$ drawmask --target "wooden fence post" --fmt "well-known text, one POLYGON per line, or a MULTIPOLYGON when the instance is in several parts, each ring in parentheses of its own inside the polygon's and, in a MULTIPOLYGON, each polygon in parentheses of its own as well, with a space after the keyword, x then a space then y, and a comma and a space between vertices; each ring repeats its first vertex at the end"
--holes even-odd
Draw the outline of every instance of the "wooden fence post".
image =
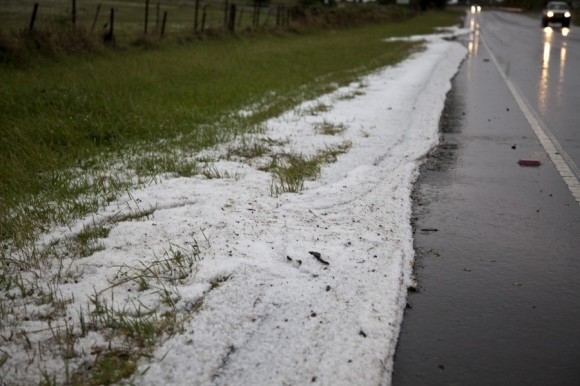
POLYGON ((104 38, 104 42, 107 43, 114 43, 114 25, 115 15, 114 8, 111 8, 110 13, 109 27, 109 31, 105 34, 104 38))
POLYGON ((253 5, 253 12, 252 23, 252 27, 256 27, 257 13, 257 5, 255 2, 253 5))
POLYGON ((205 30, 205 26, 207 11, 207 5, 204 5, 203 8, 202 12, 201 29, 201 33, 203 34, 205 30))
POLYGON ((34 28, 36 18, 39 5, 37 4, 39 3, 35 3, 34 5, 32 14, 29 26, 29 32, 32 32, 34 28))
POLYGON ((235 31, 236 8, 236 7, 235 3, 230 5, 229 15, 228 30, 230 33, 234 33, 235 31))
POLYGON ((228 25, 228 18, 229 2, 228 0, 224 0, 224 26, 227 27, 228 25))
POLYGON ((76 0, 72 0, 72 20, 73 30, 76 26, 76 19, 77 13, 76 4, 76 0))
POLYGON ((111 8, 110 15, 110 30, 111 42, 114 38, 114 31, 115 13, 114 8, 111 8))
POLYGON ((145 0, 145 11, 144 30, 144 34, 147 35, 148 31, 148 25, 149 7, 149 0, 145 0))
POLYGON ((164 11, 162 23, 161 32, 161 38, 163 38, 165 33, 165 29, 167 18, 167 11, 164 11))
POLYGON ((91 33, 94 32, 95 27, 97 22, 101 7, 101 6, 100 2, 97 6, 96 12, 94 17, 91 29, 91 33))
POLYGON ((199 6, 200 0, 196 0, 195 3, 194 21, 194 32, 197 32, 198 28, 198 18, 199 6))

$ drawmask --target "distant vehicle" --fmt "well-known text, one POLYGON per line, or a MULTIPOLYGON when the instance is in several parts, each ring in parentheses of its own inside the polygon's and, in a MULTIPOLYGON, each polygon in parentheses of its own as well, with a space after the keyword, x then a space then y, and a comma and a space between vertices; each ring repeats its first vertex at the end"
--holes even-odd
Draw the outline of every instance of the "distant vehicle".
POLYGON ((569 27, 571 18, 571 11, 569 6, 567 3, 558 1, 548 2, 544 9, 542 15, 542 21, 541 23, 543 28, 547 27, 549 23, 560 23, 564 27, 569 27))
POLYGON ((471 6, 471 13, 480 13, 481 11, 481 7, 482 6, 478 5, 475 4, 471 6))

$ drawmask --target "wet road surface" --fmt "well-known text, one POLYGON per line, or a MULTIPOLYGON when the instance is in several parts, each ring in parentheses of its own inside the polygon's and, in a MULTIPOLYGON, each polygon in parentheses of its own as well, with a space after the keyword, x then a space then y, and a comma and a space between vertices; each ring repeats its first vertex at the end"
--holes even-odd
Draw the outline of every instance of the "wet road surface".
POLYGON ((557 25, 543 29, 539 27, 541 21, 515 13, 499 12, 483 12, 474 21, 481 30, 481 34, 492 48, 501 68, 514 83, 523 96, 535 111, 538 117, 553 134, 563 149, 570 157, 576 165, 580 165, 580 74, 578 70, 580 65, 580 28, 561 28, 557 25))
MULTIPOLYGON (((395 359, 393 385, 580 385, 580 206, 537 138, 490 56, 488 49, 475 38, 476 31, 463 41, 471 52, 454 80, 441 123, 442 145, 427 161, 416 187, 415 208, 416 275, 418 279, 418 292, 410 294, 395 359), (517 160, 538 159, 543 163, 539 168, 517 166, 517 160)), ((565 145, 570 158, 579 156, 574 132, 565 129, 553 129, 565 145)), ((550 123, 553 106, 543 115, 537 110, 539 118, 550 123)), ((579 121, 568 117, 557 120, 556 126, 579 121)), ((518 87, 528 99, 535 88, 518 87)), ((561 103, 558 108, 580 110, 561 103)), ((530 21, 539 31, 539 21, 530 21)), ((497 53, 500 66, 506 62, 497 53)), ((537 108, 540 98, 530 103, 537 108)), ((492 37, 488 44, 496 51, 492 37)))

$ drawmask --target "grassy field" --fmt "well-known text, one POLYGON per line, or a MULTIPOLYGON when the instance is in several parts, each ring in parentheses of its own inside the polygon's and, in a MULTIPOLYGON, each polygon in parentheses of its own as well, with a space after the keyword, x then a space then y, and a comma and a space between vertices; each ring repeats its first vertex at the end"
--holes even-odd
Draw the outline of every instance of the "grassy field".
POLYGON ((248 130, 254 130, 261 120, 278 114, 304 99, 317 95, 375 69, 401 60, 414 48, 412 43, 383 43, 383 37, 430 32, 433 26, 457 22, 457 14, 429 13, 402 24, 388 24, 301 36, 268 36, 252 39, 235 38, 197 43, 189 46, 170 46, 151 51, 135 50, 111 51, 80 57, 63 57, 56 61, 42 61, 27 69, 0 68, 0 124, 3 134, 0 138, 0 239, 20 242, 34 238, 36 233, 55 223, 64 223, 97 207, 113 197, 113 184, 97 186, 91 181, 104 179, 99 173, 102 158, 124 160, 123 170, 133 169, 144 175, 168 171, 179 166, 178 160, 147 168, 136 154, 167 152, 174 154, 176 149, 195 151, 229 139, 248 130), (250 105, 253 110, 252 118, 236 116, 235 112, 250 105), (76 198, 80 196, 95 198, 81 203, 76 198), (95 172, 99 177, 85 178, 95 172))
MULTIPOLYGON (((58 225, 66 225, 96 210, 141 184, 154 182, 158 175, 190 176, 198 174, 219 179, 219 172, 193 157, 199 151, 260 130, 263 120, 278 115, 303 101, 333 90, 379 68, 399 62, 421 46, 417 43, 383 41, 387 37, 431 33, 435 27, 458 24, 460 12, 428 12, 403 23, 376 24, 364 27, 307 34, 264 35, 252 38, 235 37, 184 44, 168 44, 149 50, 138 48, 108 49, 81 55, 38 58, 23 68, 0 66, 0 254, 0 324, 20 331, 15 312, 30 302, 43 305, 54 318, 65 302, 57 296, 63 278, 56 276, 43 285, 35 275, 26 276, 27 272, 47 272, 49 267, 62 263, 63 256, 87 257, 99 249, 94 240, 107 235, 108 227, 87 228, 73 238, 43 249, 35 244, 39 235, 58 225)), ((172 334, 176 321, 161 320, 144 326, 150 331, 129 340, 137 345, 136 356, 145 355, 160 334, 172 334), (155 328, 165 326, 164 332, 155 328)), ((94 328, 119 325, 119 314, 105 308, 90 324, 94 328)), ((198 256, 183 257, 182 251, 169 251, 163 260, 182 270, 184 261, 192 264, 198 256)), ((318 166, 297 158, 287 169, 291 175, 313 172, 318 166)), ((74 347, 75 334, 62 332, 63 347, 74 347)), ((129 324, 119 334, 137 334, 132 320, 121 319, 129 324)), ((130 375, 135 358, 131 351, 123 365, 130 375)), ((95 384, 106 384, 126 374, 101 379, 97 373, 95 384)), ((300 189, 300 182, 287 181, 279 189, 300 189)), ((326 162, 335 154, 322 154, 315 162, 326 162)), ((284 181, 282 167, 271 172, 284 181)), ((259 148, 235 149, 241 152, 260 152, 259 148)), ((335 131, 340 127, 321 127, 320 130, 335 131)), ((95 294, 94 306, 102 309, 95 294)), ((338 153, 349 150, 345 148, 332 150, 338 153)), ((113 353, 102 360, 116 358, 113 353)), ((88 384, 84 377, 78 384, 88 384)), ((0 349, 0 366, 3 359, 0 349)))

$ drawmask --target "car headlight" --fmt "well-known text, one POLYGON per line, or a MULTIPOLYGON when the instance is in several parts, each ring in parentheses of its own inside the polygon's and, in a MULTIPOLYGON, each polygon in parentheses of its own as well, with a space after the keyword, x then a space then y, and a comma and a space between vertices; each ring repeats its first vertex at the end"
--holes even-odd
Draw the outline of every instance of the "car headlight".
POLYGON ((548 11, 547 13, 547 17, 548 17, 550 18, 554 16, 554 13, 552 11, 548 11))
POLYGON ((481 6, 477 6, 477 12, 481 12, 481 6))
POLYGON ((571 17, 571 13, 569 12, 565 12, 564 15, 565 18, 569 18, 571 17))

